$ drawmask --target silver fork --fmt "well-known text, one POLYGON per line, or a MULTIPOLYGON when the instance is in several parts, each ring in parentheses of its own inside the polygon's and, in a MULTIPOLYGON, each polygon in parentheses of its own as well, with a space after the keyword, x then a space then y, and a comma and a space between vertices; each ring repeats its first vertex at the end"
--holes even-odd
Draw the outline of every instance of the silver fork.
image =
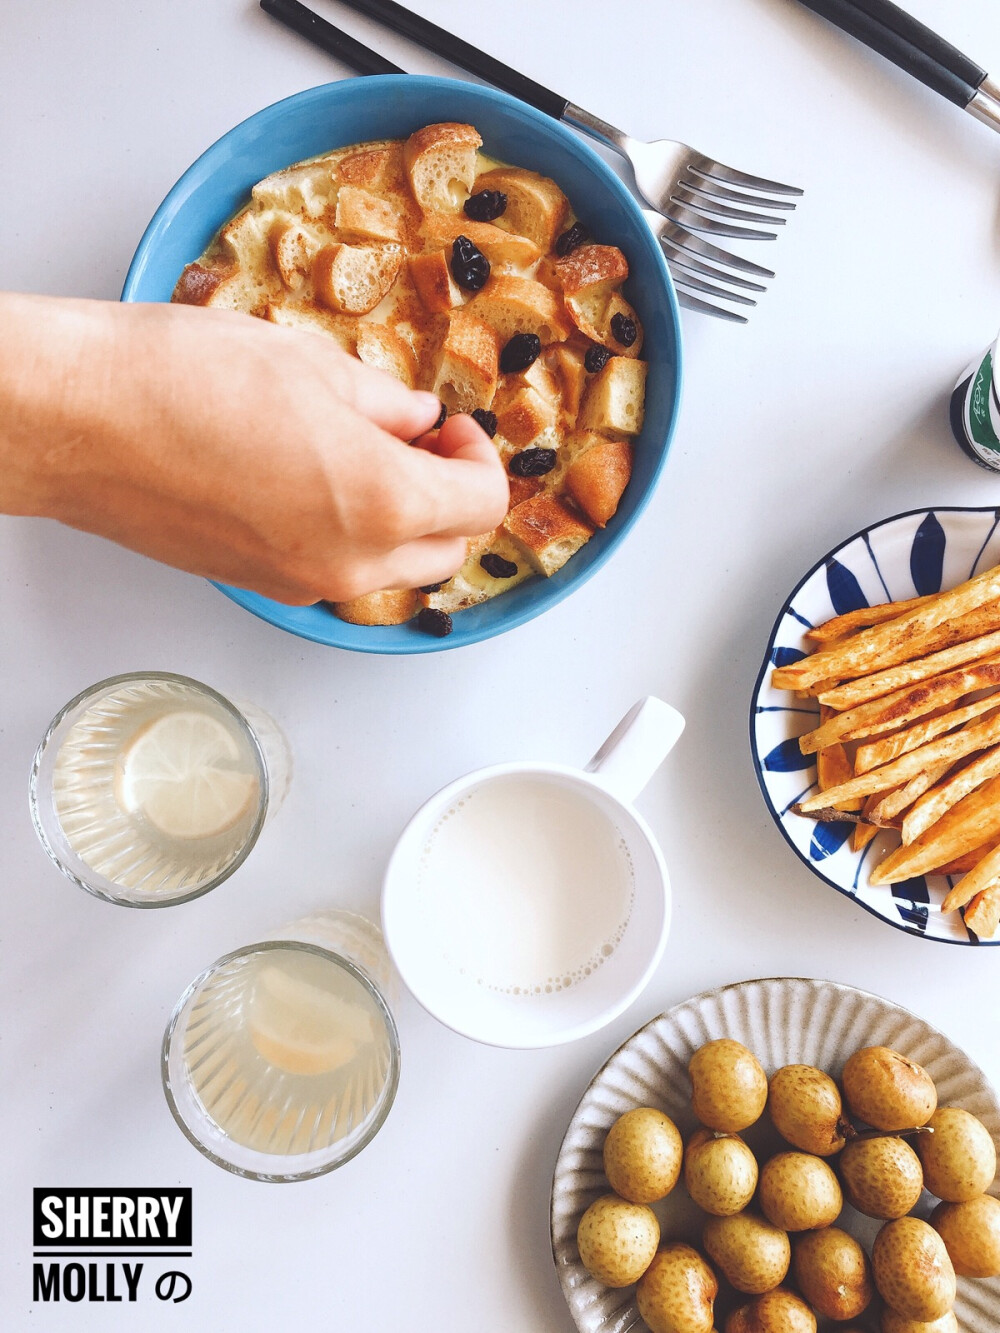
MULTIPOLYGON (((631 162, 639 192, 657 211, 641 210, 664 249, 680 304, 694 311, 745 324, 746 316, 717 303, 716 299, 751 308, 757 303, 747 292, 764 292, 766 285, 754 279, 772 279, 773 271, 722 249, 696 233, 740 239, 774 239, 777 233, 759 227, 784 225, 785 218, 762 209, 793 209, 796 205, 784 196, 802 194, 800 189, 739 172, 674 141, 639 142, 390 0, 345 0, 345 3, 510 92, 557 119, 562 119, 614 148, 631 162)), ((294 0, 260 0, 262 9, 363 74, 402 73, 400 68, 294 0)))

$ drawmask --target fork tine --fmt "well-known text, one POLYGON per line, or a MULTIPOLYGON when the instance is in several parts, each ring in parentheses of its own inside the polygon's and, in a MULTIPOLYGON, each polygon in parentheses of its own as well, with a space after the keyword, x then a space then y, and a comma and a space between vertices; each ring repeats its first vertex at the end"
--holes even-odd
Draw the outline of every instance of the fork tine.
POLYGON ((693 274, 683 266, 671 260, 670 268, 676 282, 696 291, 715 296, 740 304, 753 307, 757 304, 756 300, 739 293, 729 291, 724 288, 704 281, 693 274))
POLYGON ((767 290, 766 286, 708 264, 701 262, 684 251, 668 242, 661 242, 671 267, 677 265, 694 274, 714 279, 752 291, 763 292, 767 290))
POLYGON ((681 186, 670 197, 672 202, 688 205, 701 212, 705 212, 728 219, 780 226, 786 225, 786 218, 746 209, 736 209, 717 201, 710 195, 697 192, 681 186))
POLYGON ((671 203, 665 211, 670 220, 687 229, 706 232, 713 235, 730 237, 735 239, 760 240, 775 240, 778 233, 758 230, 726 223, 705 215, 688 205, 671 203))
POLYGON ((734 169, 701 154, 694 154, 688 163, 688 169, 702 175, 734 185, 767 193, 800 196, 804 193, 802 189, 764 178, 753 176, 734 169))
POLYGON ((677 292, 678 302, 681 306, 701 314, 709 315, 729 321, 744 324, 748 322, 746 317, 736 312, 725 309, 700 299, 679 288, 677 292))
POLYGON ((672 246, 710 262, 716 263, 765 279, 773 279, 775 275, 773 271, 755 263, 744 259, 710 243, 667 218, 646 210, 645 214, 665 250, 672 246))
POLYGON ((776 198, 730 189, 707 178, 695 175, 692 179, 681 178, 677 184, 687 189, 716 198, 730 201, 748 206, 758 206, 766 209, 795 210, 798 204, 790 199, 776 198))

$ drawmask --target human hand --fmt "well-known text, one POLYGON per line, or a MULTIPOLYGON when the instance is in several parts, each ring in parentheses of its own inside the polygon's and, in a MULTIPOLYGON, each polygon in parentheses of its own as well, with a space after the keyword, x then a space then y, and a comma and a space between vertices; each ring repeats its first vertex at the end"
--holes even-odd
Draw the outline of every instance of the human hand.
POLYGON ((380 588, 419 586, 447 579, 465 559, 465 538, 495 528, 507 512, 506 476, 491 441, 470 417, 450 417, 437 434, 426 437, 441 409, 434 395, 412 391, 321 338, 231 313, 171 305, 136 306, 5 296, 0 334, 0 396, 12 399, 0 430, 5 462, 9 462, 6 510, 51 516, 193 573, 244 587, 285 602, 343 601, 380 588), (405 443, 420 436, 421 449, 405 443))

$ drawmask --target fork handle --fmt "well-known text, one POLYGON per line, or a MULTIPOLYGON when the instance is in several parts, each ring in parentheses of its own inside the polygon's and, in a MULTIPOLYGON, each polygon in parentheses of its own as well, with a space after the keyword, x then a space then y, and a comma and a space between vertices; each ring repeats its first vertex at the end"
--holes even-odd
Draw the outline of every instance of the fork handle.
POLYGON ((478 77, 524 101, 557 120, 562 119, 568 105, 567 100, 435 24, 391 0, 343 0, 347 6, 361 14, 374 19, 426 49, 469 71, 478 77))
POLYGON ((986 71, 939 36, 889 0, 799 0, 803 5, 823 17, 885 57, 909 74, 962 109, 970 107, 987 75, 986 71))

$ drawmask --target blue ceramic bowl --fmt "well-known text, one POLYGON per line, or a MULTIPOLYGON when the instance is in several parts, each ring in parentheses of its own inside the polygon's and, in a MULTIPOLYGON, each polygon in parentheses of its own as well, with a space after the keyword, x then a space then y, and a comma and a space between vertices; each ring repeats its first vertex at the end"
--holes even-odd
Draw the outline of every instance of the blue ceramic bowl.
POLYGON ((801 580, 783 606, 774 625, 754 691, 750 719, 751 744, 757 776, 767 807, 786 841, 815 875, 894 927, 919 937, 963 945, 1000 945, 1000 936, 981 941, 965 924, 961 912, 941 913, 940 904, 957 878, 931 874, 888 886, 872 886, 869 872, 900 842, 897 833, 880 833, 860 852, 852 851, 849 822, 820 822, 796 814, 791 807, 814 789, 816 781, 815 755, 802 755, 796 738, 818 724, 819 703, 770 687, 771 667, 789 664, 805 656, 809 646, 803 631, 856 608, 928 594, 953 587, 1000 562, 1000 508, 939 507, 912 511, 891 517, 860 532, 822 558, 801 580))
POLYGON ((649 370, 644 428, 637 442, 633 474, 614 519, 551 579, 536 578, 485 604, 457 614, 451 636, 436 640, 411 626, 359 627, 340 622, 325 606, 290 607, 245 590, 219 585, 227 596, 270 623, 308 639, 348 649, 387 654, 420 653, 458 647, 500 634, 546 611, 591 576, 622 541, 649 500, 664 464, 678 409, 681 375, 680 327, 676 299, 663 254, 629 191, 594 151, 563 125, 500 92, 450 79, 395 75, 352 79, 307 90, 260 111, 224 135, 193 164, 166 196, 140 242, 124 284, 123 301, 167 302, 184 265, 200 255, 220 226, 248 200, 252 185, 274 170, 340 146, 389 137, 401 138, 425 124, 454 119, 476 125, 487 152, 502 160, 554 177, 595 239, 621 247, 632 270, 624 291, 642 319, 649 370))

